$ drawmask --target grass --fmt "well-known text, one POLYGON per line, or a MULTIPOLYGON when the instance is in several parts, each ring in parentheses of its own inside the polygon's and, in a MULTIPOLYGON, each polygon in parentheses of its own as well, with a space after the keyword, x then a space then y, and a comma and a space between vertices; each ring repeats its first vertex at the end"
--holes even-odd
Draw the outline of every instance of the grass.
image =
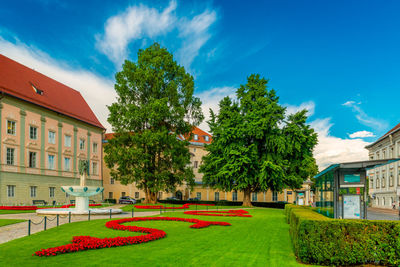
POLYGON ((16 219, 0 219, 0 227, 8 225, 18 223, 23 222, 26 220, 16 219))
POLYGON ((212 221, 221 221, 230 222, 233 226, 212 226, 202 229, 189 229, 190 223, 157 221, 149 222, 137 222, 131 225, 156 228, 166 231, 167 237, 163 239, 143 244, 120 247, 86 251, 60 255, 53 257, 43 257, 31 256, 35 251, 45 248, 67 244, 76 235, 89 235, 102 238, 107 237, 126 236, 140 234, 136 233, 107 229, 104 225, 107 220, 100 220, 71 223, 26 237, 8 242, 0 245, 0 258, 1 266, 74 266, 129 266, 133 264, 137 266, 302 266, 295 259, 289 235, 289 226, 285 221, 283 210, 258 208, 249 211, 253 218, 232 217, 190 216, 180 212, 168 213, 167 216, 190 217, 212 221))
MULTIPOLYGON (((133 207, 135 211, 139 212, 142 211, 159 211, 159 209, 143 209, 134 208, 134 207, 135 205, 142 206, 157 206, 162 205, 166 207, 182 207, 182 204, 167 204, 163 203, 151 204, 141 204, 140 202, 140 204, 126 205, 121 208, 123 211, 130 212, 133 207)), ((241 206, 204 206, 198 205, 197 210, 201 210, 228 209, 243 209, 243 207, 241 206)), ((197 205, 192 205, 188 207, 190 208, 184 210, 196 210, 196 206, 197 205)), ((183 209, 178 209, 178 211, 183 211, 183 209)), ((167 209, 167 211, 172 211, 171 209, 167 209)))

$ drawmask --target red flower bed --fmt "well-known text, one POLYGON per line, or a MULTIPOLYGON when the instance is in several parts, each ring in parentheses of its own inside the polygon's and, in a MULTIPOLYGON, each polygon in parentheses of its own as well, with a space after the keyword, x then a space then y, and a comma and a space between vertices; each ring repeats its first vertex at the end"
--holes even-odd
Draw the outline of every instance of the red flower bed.
POLYGON ((189 203, 185 203, 187 204, 184 204, 180 207, 166 207, 162 205, 136 205, 133 207, 140 209, 188 209, 190 205, 205 206, 216 206, 213 204, 201 204, 189 203))
MULTIPOLYGON (((0 210, 30 210, 45 209, 49 209, 49 207, 45 207, 29 206, 0 206, 0 210)), ((56 208, 68 208, 72 206, 76 206, 73 204, 67 204, 69 205, 64 205, 60 207, 53 207, 56 208)), ((97 206, 101 206, 101 204, 89 204, 90 207, 97 206)))
POLYGON ((0 210, 36 210, 37 208, 37 206, 0 206, 0 210))
POLYGON ((99 238, 88 236, 74 236, 71 244, 69 244, 37 251, 32 255, 41 256, 55 256, 61 254, 87 250, 121 246, 144 243, 163 238, 167 235, 163 230, 133 226, 124 226, 122 223, 138 221, 179 221, 195 223, 189 227, 197 229, 204 228, 213 225, 229 226, 230 224, 226 222, 214 222, 195 219, 190 219, 174 217, 136 217, 134 218, 122 219, 110 221, 107 222, 105 226, 112 229, 126 231, 147 233, 146 235, 125 237, 105 238, 99 238))
POLYGON ((230 210, 228 211, 187 211, 183 213, 186 214, 195 215, 214 216, 221 216, 240 217, 251 217, 253 216, 249 215, 247 211, 243 210, 230 210))

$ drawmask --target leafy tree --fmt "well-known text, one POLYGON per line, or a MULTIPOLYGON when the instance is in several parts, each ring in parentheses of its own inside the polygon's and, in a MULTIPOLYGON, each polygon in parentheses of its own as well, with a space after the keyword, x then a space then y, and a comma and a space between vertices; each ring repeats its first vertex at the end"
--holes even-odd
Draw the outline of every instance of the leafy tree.
POLYGON ((299 188, 307 177, 316 174, 317 168, 312 153, 313 149, 317 142, 317 135, 306 123, 306 110, 285 117, 285 108, 278 103, 279 99, 274 90, 267 90, 268 81, 258 75, 250 75, 246 85, 241 85, 236 93, 237 101, 233 101, 228 96, 219 102, 219 114, 215 114, 211 109, 211 118, 208 122, 214 141, 206 147, 208 155, 204 156, 200 171, 204 173, 203 182, 207 185, 225 191, 235 190, 244 192, 243 206, 251 206, 250 193, 269 190, 276 191, 281 191, 285 188, 299 188))
POLYGON ((137 62, 125 61, 122 71, 116 74, 116 80, 115 89, 118 95, 116 102, 108 107, 110 112, 108 119, 115 134, 105 147, 105 163, 111 170, 111 176, 125 185, 133 183, 145 192, 145 203, 156 203, 158 191, 173 191, 177 186, 186 182, 191 188, 194 184, 194 178, 193 169, 189 167, 190 157, 188 146, 188 142, 180 137, 190 135, 193 126, 198 125, 203 119, 200 99, 193 96, 194 86, 193 77, 174 61, 172 55, 165 49, 156 43, 144 50, 139 50, 137 62))

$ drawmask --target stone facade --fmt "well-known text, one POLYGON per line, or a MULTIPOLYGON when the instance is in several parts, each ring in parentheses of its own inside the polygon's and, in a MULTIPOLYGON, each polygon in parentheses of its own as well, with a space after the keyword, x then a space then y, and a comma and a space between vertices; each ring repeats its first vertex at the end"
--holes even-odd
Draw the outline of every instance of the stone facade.
POLYGON ((387 164, 378 166, 368 171, 367 174, 369 181, 369 193, 372 206, 375 207, 391 209, 395 201, 397 207, 398 207, 400 194, 400 124, 399 124, 372 144, 366 147, 369 152, 369 156, 370 160, 387 159, 393 159, 387 164))
MULTIPOLYGON (((91 168, 88 185, 102 186, 102 139, 103 129, 91 125, 64 115, 18 99, 11 96, 4 96, 1 100, 0 113, 1 120, 0 129, 0 139, 1 143, 0 150, 0 204, 4 205, 17 204, 32 204, 32 200, 44 200, 49 203, 53 202, 62 203, 69 202, 70 197, 61 191, 61 185, 79 185, 79 177, 78 170, 79 160, 89 160, 91 168), (80 142, 84 143, 81 147, 80 142)), ((92 198, 96 201, 100 201, 103 196, 99 195, 92 198)))

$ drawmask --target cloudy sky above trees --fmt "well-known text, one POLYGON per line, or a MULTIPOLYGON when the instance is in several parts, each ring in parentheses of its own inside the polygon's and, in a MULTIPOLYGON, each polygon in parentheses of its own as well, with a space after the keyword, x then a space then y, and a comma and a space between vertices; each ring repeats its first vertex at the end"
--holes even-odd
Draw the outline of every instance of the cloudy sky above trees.
MULTIPOLYGON (((113 102, 116 94, 113 89, 115 73, 120 70, 125 59, 136 60, 137 49, 144 49, 155 41, 168 48, 179 64, 183 65, 195 78, 196 89, 195 94, 201 98, 205 115, 209 115, 209 108, 217 109, 219 100, 227 95, 234 96, 236 88, 252 73, 258 73, 270 80, 269 86, 277 91, 281 104, 285 105, 289 114, 301 109, 308 109, 309 122, 319 134, 319 143, 314 152, 320 169, 333 163, 368 159, 365 147, 400 122, 398 114, 400 55, 398 51, 400 36, 395 34, 400 25, 400 19, 396 12, 400 6, 396 1, 379 2, 351 1, 328 2, 324 1, 199 1, 103 1, 100 6, 97 1, 64 1, 28 0, 3 2, 0 12, 0 53, 70 86, 80 91, 108 131, 113 131, 107 121, 108 110, 105 106, 113 102)), ((207 131, 207 122, 200 126, 207 131)))

